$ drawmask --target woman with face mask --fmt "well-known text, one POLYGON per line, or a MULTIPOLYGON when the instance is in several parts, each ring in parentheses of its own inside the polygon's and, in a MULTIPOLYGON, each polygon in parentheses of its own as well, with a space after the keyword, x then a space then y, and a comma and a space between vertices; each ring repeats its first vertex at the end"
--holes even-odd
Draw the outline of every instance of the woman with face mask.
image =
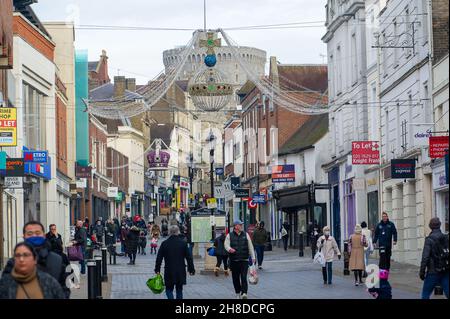
POLYGON ((336 254, 340 260, 341 258, 341 254, 338 247, 336 240, 330 234, 330 227, 326 225, 323 229, 323 235, 319 237, 317 243, 317 247, 319 251, 321 251, 324 256, 326 262, 324 267, 322 267, 322 270, 324 285, 329 284, 327 285, 332 285, 332 263, 336 254))

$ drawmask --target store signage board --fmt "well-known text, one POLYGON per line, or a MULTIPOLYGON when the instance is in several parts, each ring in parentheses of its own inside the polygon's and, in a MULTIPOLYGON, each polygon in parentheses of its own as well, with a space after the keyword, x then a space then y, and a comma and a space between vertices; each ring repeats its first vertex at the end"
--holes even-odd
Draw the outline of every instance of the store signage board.
POLYGON ((236 198, 245 198, 249 197, 250 192, 249 188, 239 188, 235 189, 235 194, 236 198))
POLYGON ((274 183, 278 183, 295 182, 295 165, 277 165, 272 167, 272 182, 274 183))
POLYGON ((79 178, 89 178, 91 177, 92 169, 93 168, 89 167, 76 166, 76 177, 79 178))
POLYGON ((48 159, 48 151, 24 151, 24 161, 27 163, 47 163, 48 159))
POLYGON ((10 158, 6 160, 6 169, 4 170, 0 170, 2 176, 13 177, 23 177, 25 174, 25 170, 23 158, 10 158))
POLYGON ((218 168, 215 168, 215 172, 217 176, 218 176, 224 175, 224 168, 222 167, 218 168))
POLYGON ((231 190, 233 190, 233 191, 240 187, 240 178, 238 177, 232 177, 231 180, 231 190))
POLYGON ((208 209, 216 209, 217 207, 217 199, 215 198, 208 198, 207 201, 207 205, 208 209))
POLYGON ((263 194, 258 194, 260 195, 253 195, 253 201, 258 204, 264 204, 265 202, 265 198, 267 197, 263 194))
POLYGON ((391 161, 391 178, 394 179, 402 179, 415 178, 416 159, 395 159, 391 161))
POLYGON ((429 155, 431 159, 443 158, 449 151, 449 136, 435 136, 429 138, 429 155))
POLYGON ((76 187, 79 188, 86 188, 87 186, 87 180, 86 178, 82 178, 76 181, 76 187))
POLYGON ((17 112, 16 108, 5 108, 1 107, 0 110, 0 147, 12 147, 17 146, 17 112))
POLYGON ((5 177, 4 188, 7 189, 19 189, 23 188, 23 178, 21 177, 5 177))
POLYGON ((380 160, 379 143, 375 141, 356 141, 352 143, 352 165, 376 165, 380 164, 380 160))
POLYGON ((107 196, 110 198, 116 198, 118 196, 119 190, 118 192, 118 187, 108 187, 107 190, 107 196))

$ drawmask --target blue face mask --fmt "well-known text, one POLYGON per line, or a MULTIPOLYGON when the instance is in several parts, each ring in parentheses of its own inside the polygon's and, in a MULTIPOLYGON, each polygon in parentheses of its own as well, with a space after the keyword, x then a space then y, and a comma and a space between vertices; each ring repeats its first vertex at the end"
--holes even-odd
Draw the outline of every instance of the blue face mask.
POLYGON ((41 246, 45 243, 46 239, 45 237, 34 236, 26 239, 26 242, 30 244, 35 247, 37 247, 41 246))

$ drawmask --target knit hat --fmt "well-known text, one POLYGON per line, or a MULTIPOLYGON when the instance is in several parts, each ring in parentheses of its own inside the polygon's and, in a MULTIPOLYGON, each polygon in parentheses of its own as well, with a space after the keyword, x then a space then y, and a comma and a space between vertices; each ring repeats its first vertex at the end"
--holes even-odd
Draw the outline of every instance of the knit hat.
POLYGON ((325 226, 323 229, 323 232, 330 231, 330 227, 329 226, 325 226))
POLYGON ((441 227, 441 223, 439 218, 435 217, 431 219, 429 223, 429 228, 432 229, 439 229, 441 227))
POLYGON ((354 232, 355 230, 355 233, 360 234, 362 232, 362 228, 360 224, 356 224, 355 228, 354 232))

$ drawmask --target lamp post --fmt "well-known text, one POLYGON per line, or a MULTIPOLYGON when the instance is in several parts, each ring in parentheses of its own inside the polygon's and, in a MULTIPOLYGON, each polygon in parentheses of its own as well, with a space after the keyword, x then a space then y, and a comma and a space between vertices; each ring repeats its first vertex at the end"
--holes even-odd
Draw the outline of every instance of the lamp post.
MULTIPOLYGON (((207 141, 209 143, 210 155, 210 173, 211 193, 211 198, 214 198, 214 153, 215 149, 216 139, 214 135, 211 131, 207 141)), ((212 234, 211 240, 214 241, 215 237, 214 224, 212 222, 211 228, 212 231, 211 236, 212 234)), ((214 210, 212 207, 211 212, 211 221, 213 220, 214 214, 214 210)))

